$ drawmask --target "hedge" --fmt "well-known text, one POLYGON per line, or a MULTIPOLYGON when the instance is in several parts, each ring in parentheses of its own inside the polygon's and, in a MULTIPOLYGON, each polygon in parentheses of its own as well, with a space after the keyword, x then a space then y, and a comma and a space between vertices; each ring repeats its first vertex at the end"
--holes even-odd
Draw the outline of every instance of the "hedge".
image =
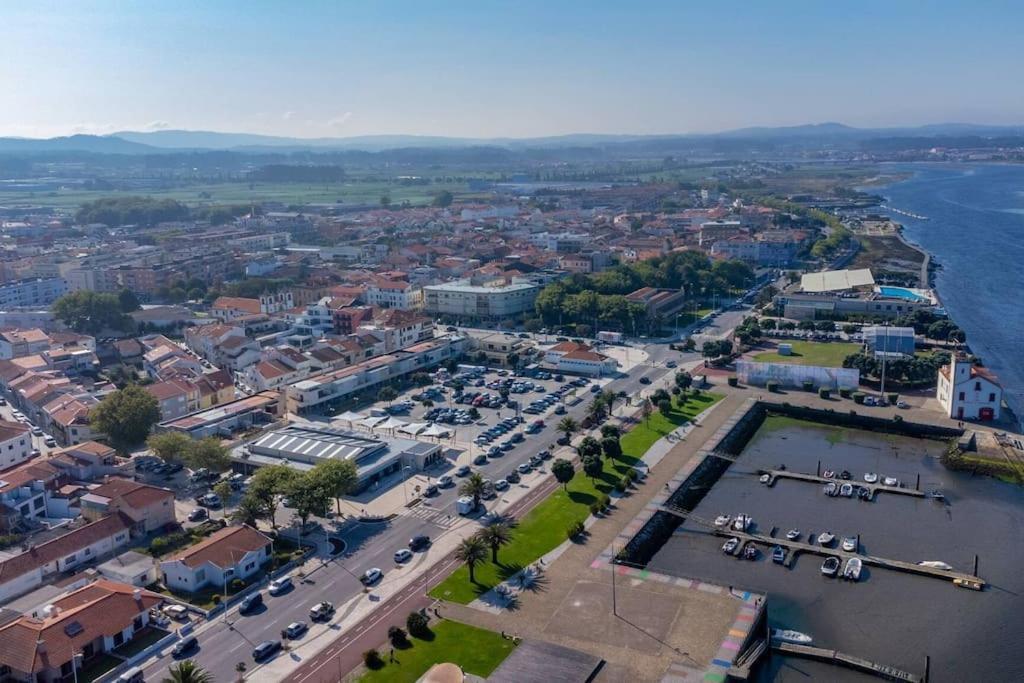
POLYGON ((727 380, 727 382, 730 387, 734 387, 738 386, 738 378, 735 376, 729 376, 727 380))
POLYGON ((853 392, 852 397, 855 403, 860 404, 864 404, 865 393, 857 391, 859 392, 853 392))
POLYGON ((821 399, 830 399, 830 389, 823 387, 818 389, 818 394, 821 399))

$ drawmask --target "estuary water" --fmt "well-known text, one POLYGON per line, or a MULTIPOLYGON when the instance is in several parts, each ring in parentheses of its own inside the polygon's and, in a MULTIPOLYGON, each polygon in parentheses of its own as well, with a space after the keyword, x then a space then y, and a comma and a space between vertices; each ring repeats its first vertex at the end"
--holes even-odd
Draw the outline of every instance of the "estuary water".
POLYGON ((1004 396, 1018 418, 1024 419, 1024 258, 1024 165, 894 164, 886 168, 914 172, 911 178, 885 187, 868 189, 888 198, 889 206, 927 217, 924 221, 896 214, 892 217, 905 225, 904 238, 932 254, 941 266, 935 280, 936 289, 951 318, 966 331, 970 347, 999 376, 1004 388, 1004 396))

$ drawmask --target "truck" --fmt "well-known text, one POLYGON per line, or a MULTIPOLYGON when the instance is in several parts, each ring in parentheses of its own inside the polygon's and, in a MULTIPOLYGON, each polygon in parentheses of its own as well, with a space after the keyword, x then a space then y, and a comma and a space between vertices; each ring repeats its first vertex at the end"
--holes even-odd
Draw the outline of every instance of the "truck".
POLYGON ((475 502, 473 497, 469 496, 461 496, 456 502, 456 507, 458 515, 466 515, 472 513, 475 509, 475 502))
POLYGON ((617 344, 622 343, 623 339, 623 333, 611 331, 599 331, 597 334, 597 339, 603 342, 617 344))

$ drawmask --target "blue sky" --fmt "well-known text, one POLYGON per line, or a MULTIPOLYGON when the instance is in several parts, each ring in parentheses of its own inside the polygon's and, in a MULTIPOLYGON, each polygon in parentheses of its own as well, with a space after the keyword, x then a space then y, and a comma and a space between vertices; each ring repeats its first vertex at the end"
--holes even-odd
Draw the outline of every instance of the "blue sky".
POLYGON ((537 136, 578 132, 631 133, 709 132, 747 126, 836 121, 859 126, 910 125, 941 122, 1024 123, 1024 2, 791 2, 783 0, 717 2, 487 1, 351 2, 107 1, 76 0, 69 2, 0 3, 0 135, 40 136, 170 128, 255 132, 306 137, 396 133, 462 136, 537 136))

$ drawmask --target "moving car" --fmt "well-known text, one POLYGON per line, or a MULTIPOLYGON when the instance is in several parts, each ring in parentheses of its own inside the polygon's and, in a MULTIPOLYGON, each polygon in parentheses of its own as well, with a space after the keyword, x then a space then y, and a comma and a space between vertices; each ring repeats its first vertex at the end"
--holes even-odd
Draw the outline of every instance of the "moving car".
POLYGON ((255 592, 242 600, 239 607, 239 611, 242 615, 253 611, 263 605, 263 598, 261 592, 255 592))
POLYGON ((651 381, 649 377, 644 376, 639 379, 640 384, 648 385, 652 382, 651 381))
POLYGON ((442 475, 438 480, 437 484, 441 487, 446 488, 454 485, 454 481, 452 477, 448 475, 442 475))
POLYGON ((366 570, 360 578, 360 581, 365 585, 369 586, 379 581, 383 575, 382 571, 378 568, 373 568, 366 570))
POLYGON ((456 476, 461 477, 465 477, 469 475, 472 471, 470 465, 464 465, 459 467, 456 472, 456 476))
POLYGON ((268 640, 262 642, 254 648, 252 655, 254 660, 258 662, 265 660, 280 651, 282 646, 280 641, 272 641, 268 640))
POLYGON ((403 548, 399 550, 394 553, 394 561, 397 563, 404 563, 412 558, 412 552, 408 549, 403 548))
POLYGON ((210 516, 208 512, 205 508, 195 508, 189 512, 187 517, 188 521, 196 522, 201 521, 206 519, 210 516))
POLYGON ((330 618, 334 613, 335 609, 332 603, 327 601, 323 601, 312 607, 309 614, 311 620, 316 621, 330 618))
POLYGON ((291 622, 285 629, 286 636, 290 639, 296 639, 308 630, 308 626, 303 622, 291 622))
POLYGON ((410 539, 408 546, 411 550, 416 551, 428 547, 431 543, 430 537, 426 535, 417 535, 410 539))
POLYGON ((284 576, 270 582, 268 589, 268 593, 273 596, 278 595, 287 591, 294 586, 290 576, 284 576))
POLYGON ((519 483, 521 480, 520 474, 514 470, 506 476, 506 481, 509 483, 519 483))
POLYGON ((194 636, 189 636, 179 641, 172 649, 172 656, 176 658, 181 656, 186 653, 198 648, 198 639, 194 636))

